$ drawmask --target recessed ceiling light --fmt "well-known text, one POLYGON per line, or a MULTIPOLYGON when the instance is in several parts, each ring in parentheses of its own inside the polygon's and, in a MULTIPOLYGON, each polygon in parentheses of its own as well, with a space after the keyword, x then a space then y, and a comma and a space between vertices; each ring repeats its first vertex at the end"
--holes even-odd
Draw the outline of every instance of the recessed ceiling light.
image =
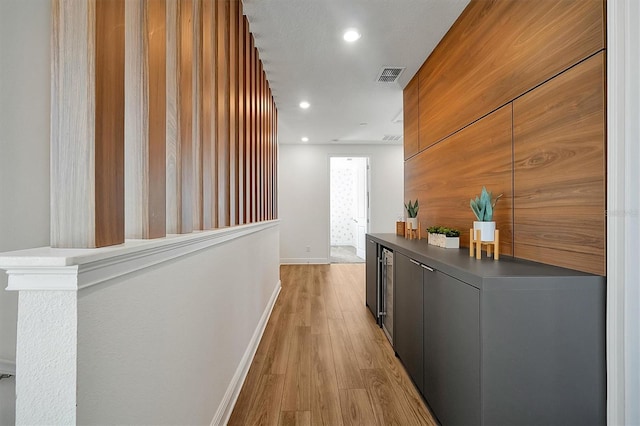
POLYGON ((303 142, 308 142, 309 140, 309 138, 307 137, 302 137, 301 140, 303 142))
POLYGON ((348 42, 354 42, 361 38, 361 35, 357 30, 353 29, 350 29, 346 30, 343 36, 344 40, 348 42))
POLYGON ((302 101, 302 103, 301 101, 299 105, 300 107, 300 108, 304 109, 308 109, 310 107, 310 103, 306 101, 302 101))

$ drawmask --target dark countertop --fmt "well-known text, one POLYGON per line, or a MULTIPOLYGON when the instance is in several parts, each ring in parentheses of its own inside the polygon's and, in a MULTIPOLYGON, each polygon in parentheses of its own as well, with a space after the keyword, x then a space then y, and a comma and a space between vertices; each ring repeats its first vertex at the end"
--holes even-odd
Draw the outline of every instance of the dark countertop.
POLYGON ((501 256, 498 261, 488 258, 484 252, 481 260, 469 256, 469 248, 451 249, 446 249, 427 244, 427 239, 417 240, 409 240, 395 234, 389 233, 387 234, 367 234, 367 238, 375 241, 384 247, 403 254, 432 268, 472 285, 478 289, 482 289, 492 282, 503 281, 510 278, 545 277, 574 277, 582 280, 586 277, 596 277, 604 281, 604 277, 564 268, 518 259, 508 256, 501 256))

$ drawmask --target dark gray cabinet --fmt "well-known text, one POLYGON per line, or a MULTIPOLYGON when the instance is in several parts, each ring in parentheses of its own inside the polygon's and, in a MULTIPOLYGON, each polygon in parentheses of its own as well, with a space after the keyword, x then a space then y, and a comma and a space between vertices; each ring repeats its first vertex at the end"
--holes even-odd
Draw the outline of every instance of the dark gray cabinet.
MULTIPOLYGON (((605 307, 605 277, 506 257, 497 260, 469 258, 467 249, 449 250, 427 245, 425 241, 407 240, 393 234, 368 234, 366 240, 393 249, 395 265, 395 302, 394 349, 442 425, 604 425, 606 421, 605 307)), ((369 283, 369 256, 367 262, 367 288, 369 283)), ((374 268, 378 259, 371 259, 374 268)))
POLYGON ((425 271, 424 288, 424 356, 425 360, 424 379, 424 395, 433 410, 444 425, 475 425, 480 424, 481 415, 480 410, 480 290, 438 271, 425 271))
POLYGON ((367 237, 366 252, 366 304, 376 319, 377 321, 377 314, 378 310, 377 301, 377 293, 378 289, 377 285, 379 264, 378 260, 379 250, 379 246, 377 242, 372 239, 367 237))
POLYGON ((394 343, 394 350, 412 379, 420 391, 424 394, 423 370, 424 366, 423 347, 423 270, 420 263, 400 253, 394 253, 395 270, 394 343))

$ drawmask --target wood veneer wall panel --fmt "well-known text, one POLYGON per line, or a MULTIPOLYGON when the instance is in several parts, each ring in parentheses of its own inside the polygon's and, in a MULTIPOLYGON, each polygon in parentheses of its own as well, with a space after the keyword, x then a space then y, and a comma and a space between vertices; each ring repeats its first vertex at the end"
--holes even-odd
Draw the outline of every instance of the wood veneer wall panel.
POLYGON ((126 22, 125 106, 125 233, 127 238, 158 238, 166 235, 166 153, 166 40, 165 21, 166 7, 165 0, 130 0, 126 2, 125 18, 126 22))
POLYGON ((516 225, 514 239, 515 256, 522 258, 602 275, 606 274, 605 243, 606 239, 605 100, 605 55, 601 52, 548 82, 514 102, 515 182, 514 215, 516 225))
POLYGON ((249 32, 249 25, 246 16, 243 16, 243 26, 245 35, 244 44, 244 58, 245 68, 244 72, 245 86, 245 92, 243 98, 245 123, 244 124, 244 147, 244 204, 244 222, 248 224, 251 220, 251 154, 251 113, 250 108, 251 104, 250 100, 251 92, 251 35, 249 32))
POLYGON ((124 241, 124 23, 124 4, 121 0, 106 4, 94 1, 78 2, 71 0, 57 0, 52 3, 52 40, 51 153, 52 161, 51 184, 51 246, 56 247, 88 248, 117 244, 124 241))
POLYGON ((229 59, 229 2, 225 0, 216 1, 217 9, 217 60, 216 64, 218 113, 217 126, 218 179, 218 227, 225 227, 230 225, 230 206, 229 202, 230 168, 230 145, 229 118, 230 114, 229 59))
POLYGON ((193 212, 195 192, 195 178, 193 140, 193 97, 194 93, 193 64, 194 42, 193 19, 194 5, 192 0, 178 0, 178 30, 177 34, 178 46, 178 93, 177 97, 178 117, 177 163, 179 163, 178 178, 178 183, 180 198, 178 205, 178 233, 189 233, 193 231, 193 212))
POLYGON ((470 197, 480 193, 483 185, 495 194, 505 194, 497 203, 494 219, 500 232, 500 252, 509 255, 513 254, 512 187, 512 108, 510 103, 427 150, 405 161, 405 200, 418 198, 420 202, 419 220, 423 228, 434 225, 439 225, 457 228, 462 231, 461 245, 468 246, 469 240, 469 230, 473 225, 475 218, 469 206, 470 197))
POLYGON ((216 227, 217 207, 216 203, 217 195, 216 149, 215 142, 216 108, 215 40, 215 17, 215 0, 203 0, 202 7, 202 118, 201 122, 202 148, 202 216, 204 229, 211 229, 216 227))
POLYGON ((421 150, 456 131, 605 47, 603 26, 604 0, 585 0, 563 1, 552 0, 522 1, 503 0, 491 1, 473 0, 430 56, 420 71, 420 117, 419 144, 421 150))
POLYGON ((95 213, 96 234, 95 238, 96 248, 123 243, 125 226, 124 197, 124 92, 125 5, 123 0, 115 0, 107 2, 96 1, 95 67, 95 138, 95 213))
POLYGON ((258 219, 258 208, 257 204, 258 200, 257 191, 258 193, 257 176, 257 140, 258 136, 257 129, 257 52, 254 39, 252 36, 251 58, 252 62, 251 69, 251 115, 252 125, 251 158, 251 196, 252 202, 251 215, 252 217, 251 222, 256 222, 258 219))
POLYGON ((238 224, 246 224, 245 209, 245 133, 246 129, 245 124, 246 68, 245 62, 246 34, 246 29, 244 25, 244 17, 242 7, 242 3, 238 2, 237 22, 238 40, 237 46, 238 64, 238 92, 237 96, 238 102, 237 107, 238 127, 237 188, 237 202, 238 224))
POLYGON ((203 58, 202 43, 202 0, 193 0, 192 26, 193 38, 193 51, 192 74, 193 89, 192 102, 192 144, 193 160, 192 164, 193 172, 193 189, 192 222, 194 230, 203 230, 203 181, 202 158, 202 139, 201 126, 203 93, 202 88, 202 62, 203 58))
POLYGON ((180 170, 178 143, 178 29, 178 3, 174 1, 166 1, 166 128, 166 145, 165 149, 166 155, 165 167, 166 177, 166 233, 171 234, 179 233, 179 206, 181 202, 179 170, 180 170))
POLYGON ((238 188, 237 184, 238 180, 238 112, 238 37, 238 0, 230 0, 229 5, 229 84, 230 89, 229 102, 229 198, 230 224, 232 226, 237 225, 239 221, 238 212, 238 188))
POLYGON ((403 90, 403 118, 404 134, 403 138, 404 152, 404 159, 406 160, 419 152, 419 76, 417 73, 403 90))

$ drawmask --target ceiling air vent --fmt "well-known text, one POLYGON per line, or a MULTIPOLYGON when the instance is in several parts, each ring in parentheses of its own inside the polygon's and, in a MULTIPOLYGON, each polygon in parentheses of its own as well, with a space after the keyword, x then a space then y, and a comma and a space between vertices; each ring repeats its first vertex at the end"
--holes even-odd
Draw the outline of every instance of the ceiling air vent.
POLYGON ((383 141, 390 142, 399 141, 403 138, 402 137, 401 135, 384 135, 382 139, 383 141))
POLYGON ((404 67, 392 67, 388 66, 382 68, 379 73, 377 77, 376 81, 380 83, 395 83, 404 70, 404 67))

